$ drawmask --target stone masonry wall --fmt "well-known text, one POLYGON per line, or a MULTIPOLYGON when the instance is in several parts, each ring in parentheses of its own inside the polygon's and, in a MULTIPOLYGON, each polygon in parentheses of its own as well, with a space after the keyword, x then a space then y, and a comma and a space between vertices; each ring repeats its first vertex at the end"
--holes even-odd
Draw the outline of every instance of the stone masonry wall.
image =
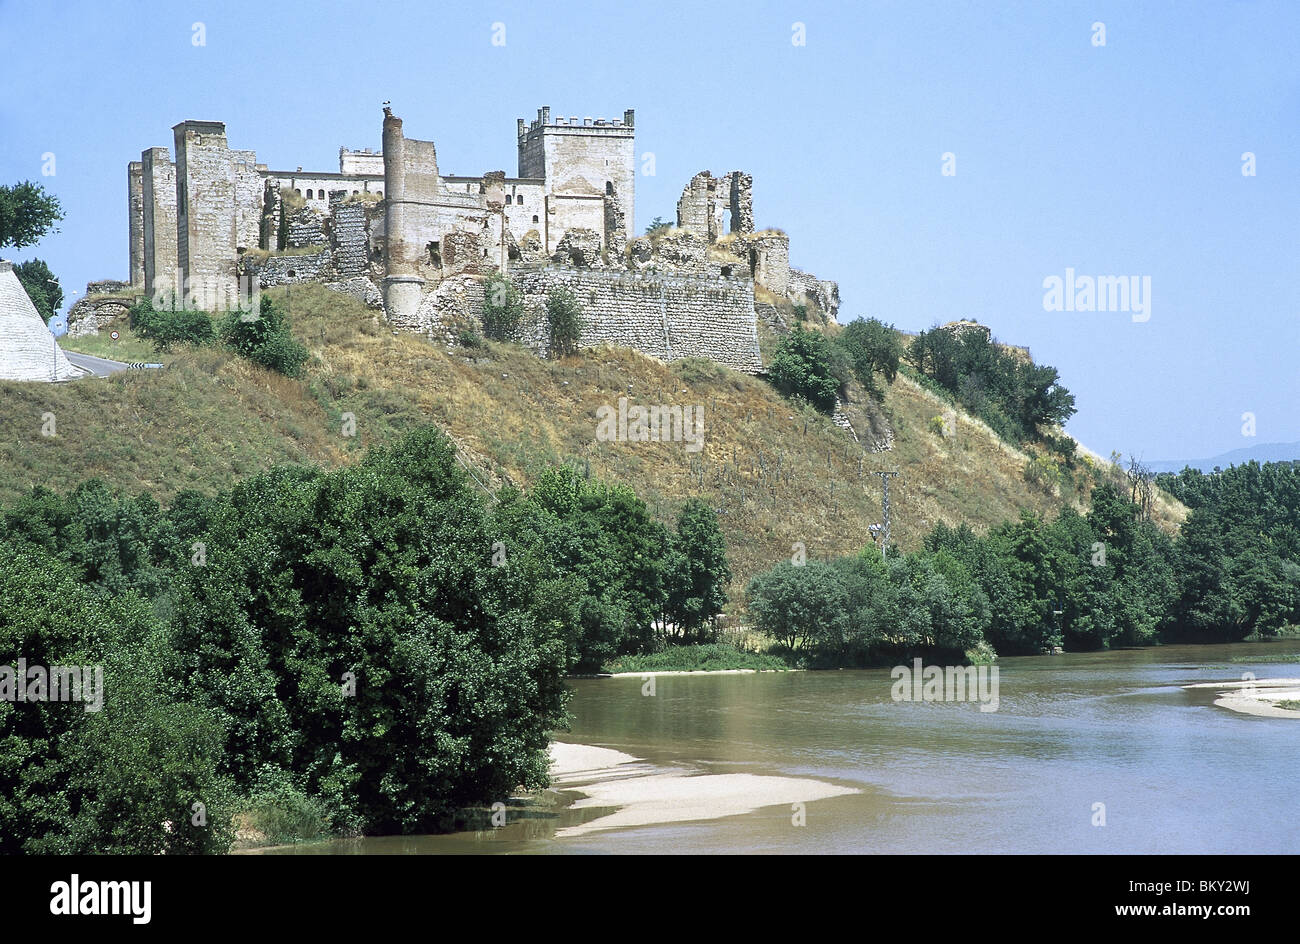
POLYGON ((186 284, 186 296, 193 296, 200 307, 209 309, 227 307, 227 297, 235 293, 236 228, 231 225, 237 214, 236 183, 231 153, 227 146, 224 125, 206 122, 184 122, 174 128, 178 185, 178 255, 186 284))
POLYGON ((132 285, 142 289, 144 284, 144 254, 145 250, 144 229, 143 164, 139 160, 128 163, 129 257, 129 278, 132 285))
POLYGON ((510 276, 525 299, 526 344, 545 354, 548 347, 545 302, 549 291, 563 287, 574 293, 583 311, 584 326, 580 343, 585 347, 607 344, 632 347, 668 362, 689 357, 704 357, 741 371, 758 372, 761 368, 751 282, 739 279, 707 279, 693 276, 548 266, 540 269, 519 269, 510 276))
POLYGON ((334 281, 334 272, 332 264, 332 254, 328 247, 323 247, 319 252, 306 254, 273 255, 263 259, 251 254, 245 255, 240 262, 241 274, 248 276, 253 284, 264 288, 268 287, 309 282, 334 281))
POLYGON ((334 251, 335 268, 341 277, 347 278, 367 272, 369 264, 369 235, 367 206, 359 201, 344 201, 339 191, 331 200, 331 240, 334 251))
POLYGON ((484 299, 483 278, 472 275, 457 275, 443 280, 432 290, 424 294, 414 316, 409 319, 388 318, 396 327, 416 331, 430 338, 449 344, 456 343, 462 330, 470 330, 481 334, 484 299))
POLYGON ((176 169, 166 148, 151 148, 142 152, 143 248, 144 293, 155 298, 165 297, 174 292, 178 265, 177 242, 176 169))
POLYGON ((68 311, 67 320, 67 336, 74 337, 97 334, 102 327, 118 319, 126 316, 132 303, 132 299, 128 291, 119 297, 80 298, 68 311))
POLYGON ((325 219, 319 212, 309 206, 304 206, 286 217, 286 248, 294 249, 326 244, 325 219))

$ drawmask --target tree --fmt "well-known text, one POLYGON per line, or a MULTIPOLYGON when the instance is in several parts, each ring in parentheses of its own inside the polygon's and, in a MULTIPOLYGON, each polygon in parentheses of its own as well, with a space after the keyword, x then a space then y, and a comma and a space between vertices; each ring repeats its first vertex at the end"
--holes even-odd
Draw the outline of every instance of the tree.
POLYGON ((550 352, 552 357, 572 354, 577 351, 583 325, 583 317, 581 308, 574 294, 567 289, 559 288, 551 291, 547 296, 546 311, 549 329, 550 352))
POLYGON ((183 690, 199 692, 224 723, 228 772, 242 789, 257 789, 267 766, 288 771, 306 794, 323 798, 336 826, 355 816, 369 832, 433 830, 449 811, 546 784, 549 733, 565 723, 565 646, 552 625, 539 623, 507 566, 492 566, 492 543, 499 538, 445 435, 426 427, 355 465, 331 472, 284 467, 241 483, 206 518, 207 564, 178 570, 173 593, 172 643, 177 681, 183 690))
POLYGON ((811 641, 818 648, 840 649, 848 628, 848 592, 839 574, 831 566, 821 562, 809 561, 801 567, 786 561, 752 579, 745 592, 757 627, 780 641, 791 650, 797 650, 811 641))
POLYGON ((48 324, 58 311, 63 302, 63 290, 46 263, 38 258, 14 265, 13 270, 37 310, 48 324))
POLYGON ((645 230, 645 235, 649 236, 653 235, 662 230, 667 230, 673 225, 659 216, 655 216, 645 230))
POLYGON ((1058 371, 1050 366, 1034 364, 1022 355, 1006 349, 980 331, 957 332, 941 326, 918 334, 903 356, 905 360, 991 426, 1002 437, 1015 442, 1044 441, 1061 453, 1068 466, 1073 460, 1073 450, 1055 442, 1046 428, 1061 425, 1075 413, 1074 396, 1060 384, 1058 371))
POLYGON ((519 329, 523 319, 524 309, 523 301, 518 291, 510 280, 500 273, 493 273, 487 280, 484 287, 483 333, 487 338, 497 341, 518 341, 519 329))
POLYGON ((213 716, 166 682, 164 630, 152 614, 148 603, 133 593, 105 596, 84 585, 72 567, 30 546, 21 548, 0 542, 0 652, 19 654, 32 666, 81 667, 93 680, 79 691, 83 702, 46 700, 19 705, 0 700, 0 851, 45 854, 226 852, 231 838, 229 786, 219 772, 222 736, 213 716), (193 803, 198 799, 207 809, 203 827, 193 824, 193 803))
POLYGON ((874 399, 883 399, 883 391, 875 379, 876 374, 881 375, 888 384, 894 381, 903 349, 901 341, 894 327, 873 318, 865 320, 858 318, 845 327, 836 342, 847 352, 855 374, 874 399))
POLYGON ((56 231, 53 224, 65 218, 58 197, 46 192, 42 186, 28 181, 24 181, 12 186, 0 186, 0 248, 10 247, 20 249, 36 244, 47 232, 56 231))
POLYGON ((675 553, 667 570, 665 581, 667 593, 665 608, 666 621, 674 622, 682 629, 684 641, 701 635, 703 627, 710 622, 726 603, 726 587, 731 578, 725 543, 712 508, 701 499, 689 499, 679 515, 671 549, 675 553))
POLYGON ((793 330, 783 339, 773 357, 769 369, 769 378, 779 391, 788 396, 795 395, 805 398, 818 409, 828 413, 833 410, 840 392, 847 377, 837 372, 837 367, 831 346, 822 333, 808 330, 797 324, 793 330))

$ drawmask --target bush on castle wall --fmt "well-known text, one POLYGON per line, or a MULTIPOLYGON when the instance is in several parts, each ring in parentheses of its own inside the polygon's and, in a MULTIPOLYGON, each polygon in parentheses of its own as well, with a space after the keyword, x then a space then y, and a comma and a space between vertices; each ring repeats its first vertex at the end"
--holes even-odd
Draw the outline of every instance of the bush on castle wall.
POLYGON ((490 339, 498 341, 517 341, 524 315, 523 299, 518 290, 503 274, 495 273, 488 278, 484 288, 484 302, 482 318, 483 334, 490 339))
POLYGON ((556 288, 548 294, 546 304, 546 315, 549 328, 550 351, 552 357, 575 353, 581 336, 583 319, 581 307, 576 297, 568 289, 556 288))

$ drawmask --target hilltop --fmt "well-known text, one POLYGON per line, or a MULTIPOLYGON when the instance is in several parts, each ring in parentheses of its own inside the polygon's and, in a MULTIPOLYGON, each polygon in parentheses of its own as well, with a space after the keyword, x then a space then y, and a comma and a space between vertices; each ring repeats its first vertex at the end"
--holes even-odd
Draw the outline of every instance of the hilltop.
MULTIPOLYGON (((628 484, 662 520, 671 520, 688 497, 702 496, 718 511, 733 567, 732 606, 749 577, 785 558, 799 541, 813 560, 848 554, 873 543, 868 526, 881 521, 879 468, 901 471, 891 483, 892 539, 905 550, 914 549, 936 523, 967 523, 979 531, 1017 517, 1023 508, 1050 519, 1065 503, 1083 509, 1095 478, 1118 473, 1104 464, 1051 487, 1025 478, 1032 455, 1006 443, 980 422, 901 373, 878 405, 855 385, 844 410, 852 431, 809 408, 797 410, 763 379, 697 359, 665 364, 626 348, 595 348, 558 361, 544 361, 519 346, 488 342, 452 347, 392 329, 362 303, 315 285, 270 291, 289 310, 293 331, 312 354, 303 380, 276 375, 217 348, 184 349, 164 357, 168 370, 59 384, 0 383, 7 408, 0 417, 0 502, 7 503, 39 483, 62 492, 93 476, 128 492, 147 491, 165 505, 184 488, 212 493, 277 463, 342 465, 422 424, 435 423, 454 439, 468 468, 487 491, 508 482, 524 487, 545 467, 568 462, 593 477, 628 484), (620 395, 635 403, 701 405, 706 427, 704 449, 690 453, 682 443, 603 443, 595 438, 597 408, 616 405, 620 395), (956 427, 946 436, 933 421, 948 412, 956 427), (41 435, 46 413, 54 414, 56 437, 41 435), (876 454, 869 444, 892 438, 892 448, 876 454), (344 435, 347 413, 355 417, 355 436, 344 435)), ((1165 529, 1174 530, 1187 511, 1162 495, 1155 516, 1165 529)), ((110 357, 103 335, 64 341, 110 357)))

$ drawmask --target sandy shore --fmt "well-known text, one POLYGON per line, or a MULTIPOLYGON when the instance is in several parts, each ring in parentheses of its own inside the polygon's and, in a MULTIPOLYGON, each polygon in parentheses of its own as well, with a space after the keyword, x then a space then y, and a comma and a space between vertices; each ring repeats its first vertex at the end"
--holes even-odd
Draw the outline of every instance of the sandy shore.
POLYGON ((1300 718, 1300 712, 1278 707, 1273 703, 1284 700, 1300 701, 1300 679, 1286 678, 1282 679, 1257 679, 1253 681, 1242 681, 1203 683, 1183 686, 1187 689, 1215 689, 1220 693, 1214 704, 1234 711, 1262 717, 1289 718, 1300 718))
POLYGON ((584 798, 572 804, 574 809, 618 807, 617 811, 581 825, 558 830, 556 838, 567 838, 607 829, 720 818, 752 812, 766 806, 800 804, 861 791, 809 778, 736 774, 696 774, 684 768, 656 768, 629 754, 604 748, 557 742, 551 744, 552 774, 555 787, 584 793, 584 798))

